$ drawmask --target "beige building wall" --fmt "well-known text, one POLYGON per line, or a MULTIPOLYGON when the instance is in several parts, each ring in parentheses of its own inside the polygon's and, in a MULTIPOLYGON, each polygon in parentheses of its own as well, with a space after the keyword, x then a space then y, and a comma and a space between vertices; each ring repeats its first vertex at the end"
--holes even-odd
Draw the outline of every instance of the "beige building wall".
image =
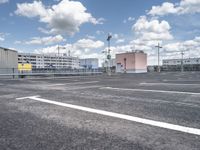
POLYGON ((147 72, 147 54, 140 52, 128 52, 126 53, 116 54, 116 72, 121 72, 132 73, 136 73, 147 72))

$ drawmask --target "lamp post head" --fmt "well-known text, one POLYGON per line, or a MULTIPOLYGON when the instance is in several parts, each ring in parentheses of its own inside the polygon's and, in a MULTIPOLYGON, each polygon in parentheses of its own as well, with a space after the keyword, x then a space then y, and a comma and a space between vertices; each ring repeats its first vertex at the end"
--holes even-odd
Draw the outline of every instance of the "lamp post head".
POLYGON ((112 35, 108 34, 107 42, 108 40, 109 42, 112 37, 112 35))

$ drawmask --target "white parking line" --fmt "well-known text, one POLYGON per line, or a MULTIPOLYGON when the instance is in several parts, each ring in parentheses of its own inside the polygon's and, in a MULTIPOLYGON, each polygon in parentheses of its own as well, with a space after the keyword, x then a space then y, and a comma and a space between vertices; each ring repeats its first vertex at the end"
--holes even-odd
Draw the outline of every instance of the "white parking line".
POLYGON ((85 82, 78 82, 66 83, 66 85, 70 84, 70 85, 83 84, 98 83, 100 81, 87 81, 85 82))
POLYGON ((46 85, 49 87, 58 86, 71 85, 79 85, 86 84, 97 83, 100 81, 89 81, 85 82, 74 82, 61 84, 54 84, 46 85))
POLYGON ((200 95, 200 93, 187 92, 175 91, 171 91, 159 90, 155 90, 141 89, 135 89, 121 88, 106 87, 101 87, 103 88, 99 88, 102 89, 114 90, 121 91, 128 91, 143 92, 147 92, 162 93, 176 94, 180 94, 195 95, 200 95))
POLYGON ((143 82, 145 83, 140 83, 140 85, 145 85, 149 86, 154 85, 172 85, 185 86, 193 86, 191 85, 195 86, 193 85, 200 86, 200 84, 188 84, 174 83, 160 83, 162 82, 158 83, 147 83, 143 82))
POLYGON ((187 133, 196 135, 200 135, 200 129, 188 127, 178 125, 162 122, 146 119, 141 118, 128 115, 121 114, 107 111, 96 109, 86 107, 75 105, 59 102, 45 99, 41 98, 40 98, 37 96, 33 96, 29 97, 17 98, 17 100, 29 99, 37 101, 42 102, 59 106, 61 106, 69 108, 83 111, 97 114, 101 115, 106 116, 117 118, 130 121, 139 123, 153 126, 163 128, 177 131, 187 133))
POLYGON ((51 85, 47 85, 48 87, 59 86, 63 86, 67 84, 52 84, 51 85))

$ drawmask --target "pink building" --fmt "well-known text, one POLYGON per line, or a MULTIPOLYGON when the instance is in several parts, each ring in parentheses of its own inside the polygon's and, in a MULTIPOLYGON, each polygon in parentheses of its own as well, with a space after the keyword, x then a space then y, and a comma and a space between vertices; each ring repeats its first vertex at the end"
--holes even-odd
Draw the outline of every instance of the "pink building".
POLYGON ((147 54, 142 51, 133 51, 135 52, 130 52, 118 54, 116 54, 116 72, 119 73, 140 73, 147 72, 147 54))

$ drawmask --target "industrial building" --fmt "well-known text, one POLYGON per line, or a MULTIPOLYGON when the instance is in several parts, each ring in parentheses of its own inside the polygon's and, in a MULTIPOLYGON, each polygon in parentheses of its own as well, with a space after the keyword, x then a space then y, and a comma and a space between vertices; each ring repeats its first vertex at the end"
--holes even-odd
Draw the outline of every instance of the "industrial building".
POLYGON ((85 59, 80 59, 80 66, 81 68, 92 69, 97 69, 99 66, 99 62, 97 58, 87 58, 85 59))
POLYGON ((6 48, 0 47, 0 73, 2 74, 9 73, 13 73, 17 67, 18 63, 17 58, 18 58, 17 51, 6 48))
POLYGON ((147 54, 142 51, 131 51, 133 52, 129 52, 118 54, 116 54, 116 72, 119 73, 142 73, 147 72, 147 54))
POLYGON ((181 65, 182 60, 183 62, 183 64, 186 65, 196 64, 200 64, 200 58, 189 58, 187 59, 182 59, 184 60, 180 59, 167 59, 163 60, 163 65, 181 65))
POLYGON ((163 70, 161 71, 181 71, 181 66, 182 66, 184 71, 200 71, 200 58, 189 58, 185 59, 164 59, 162 63, 163 63, 163 65, 161 69, 163 70))
POLYGON ((43 68, 58 68, 56 69, 63 68, 78 69, 79 67, 79 58, 77 57, 68 56, 64 55, 60 56, 53 54, 43 54, 25 53, 19 53, 18 56, 18 63, 21 64, 31 64, 33 69, 38 68, 36 69, 43 68))

